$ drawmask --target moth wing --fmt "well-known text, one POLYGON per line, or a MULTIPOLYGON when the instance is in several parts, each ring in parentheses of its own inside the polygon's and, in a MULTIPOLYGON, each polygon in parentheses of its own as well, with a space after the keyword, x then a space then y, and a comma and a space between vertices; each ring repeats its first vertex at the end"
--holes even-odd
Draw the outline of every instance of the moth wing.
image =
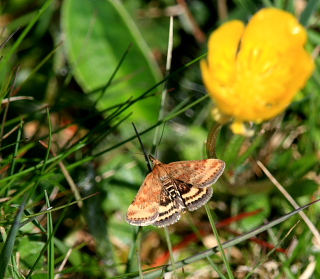
POLYGON ((129 224, 139 226, 145 226, 153 224, 156 219, 158 218, 159 214, 159 206, 161 191, 163 187, 158 177, 151 172, 147 176, 139 190, 134 200, 130 206, 129 205, 128 211, 126 216, 126 220, 129 224))
POLYGON ((181 208, 172 197, 168 191, 164 188, 163 187, 160 198, 159 211, 159 215, 155 222, 153 224, 154 226, 163 227, 168 226, 172 224, 177 222, 180 218, 180 213, 182 209, 181 208))
POLYGON ((192 185, 178 181, 177 180, 176 184, 182 198, 185 205, 189 211, 193 211, 199 208, 207 203, 211 198, 213 193, 213 189, 210 187, 201 188, 197 187, 192 187, 192 185))
POLYGON ((204 159, 206 160, 181 161, 170 163, 166 165, 166 169, 170 176, 175 179, 198 188, 208 187, 216 182, 223 172, 225 167, 225 162, 221 160, 217 159, 204 159))

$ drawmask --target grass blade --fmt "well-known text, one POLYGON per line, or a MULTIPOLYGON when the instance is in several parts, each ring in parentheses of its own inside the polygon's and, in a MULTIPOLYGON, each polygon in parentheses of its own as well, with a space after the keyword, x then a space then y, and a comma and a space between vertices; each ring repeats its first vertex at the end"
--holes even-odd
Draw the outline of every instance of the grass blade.
POLYGON ((174 276, 174 277, 178 278, 176 271, 176 268, 174 256, 171 242, 170 237, 170 235, 167 227, 164 227, 164 230, 166 238, 167 243, 170 256, 171 261, 172 269, 174 276))
POLYGON ((228 278, 224 276, 217 266, 208 255, 206 255, 207 259, 211 265, 218 274, 220 277, 220 278, 225 279, 226 279, 228 278))
POLYGON ((15 241, 18 231, 20 225, 20 221, 27 201, 27 196, 25 196, 20 208, 19 209, 17 214, 4 245, 0 255, 0 267, 1 265, 0 272, 0 279, 4 279, 6 269, 13 251, 15 241))
MULTIPOLYGON (((10 52, 6 55, 5 60, 5 62, 9 61, 11 57, 16 51, 21 44, 22 42, 29 32, 39 19, 44 13, 50 5, 52 1, 53 0, 47 0, 42 7, 38 12, 36 16, 32 19, 28 25, 23 31, 17 40, 13 45, 10 50, 10 52)), ((7 63, 1 63, 0 69, 7 63)))
POLYGON ((217 240, 218 245, 219 249, 221 252, 222 258, 226 268, 229 278, 234 278, 228 261, 226 257, 225 253, 220 240, 217 230, 212 217, 210 210, 207 203, 206 205, 205 203, 205 208, 211 225, 212 229, 217 240))
MULTIPOLYGON (((48 277, 49 279, 53 279, 54 277, 54 246, 53 229, 53 225, 52 216, 51 212, 48 212, 47 217, 47 233, 48 249, 47 253, 48 259, 48 277)), ((50 201, 46 190, 45 192, 45 196, 47 207, 50 208, 50 201)))

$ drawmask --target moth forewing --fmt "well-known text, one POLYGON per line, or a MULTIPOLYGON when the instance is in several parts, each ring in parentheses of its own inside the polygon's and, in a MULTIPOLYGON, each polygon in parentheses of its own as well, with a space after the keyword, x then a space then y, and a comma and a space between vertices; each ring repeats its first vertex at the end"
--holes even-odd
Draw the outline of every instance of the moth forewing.
POLYGON ((130 206, 129 205, 128 211, 126 217, 127 222, 133 225, 144 226, 151 225, 158 218, 159 214, 159 209, 160 195, 162 190, 162 186, 158 180, 153 173, 149 173, 146 178, 139 190, 134 200, 130 206))
POLYGON ((194 187, 208 187, 215 183, 220 176, 223 172, 225 167, 225 162, 221 160, 217 159, 207 159, 205 160, 184 161, 174 162, 166 165, 168 170, 170 171, 170 175, 176 179, 183 182, 191 185, 194 187))

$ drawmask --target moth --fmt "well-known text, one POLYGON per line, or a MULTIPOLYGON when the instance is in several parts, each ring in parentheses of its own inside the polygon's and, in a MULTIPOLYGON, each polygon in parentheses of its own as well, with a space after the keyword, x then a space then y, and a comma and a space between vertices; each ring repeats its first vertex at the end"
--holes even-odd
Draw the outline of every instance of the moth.
POLYGON ((126 220, 130 225, 143 226, 152 225, 160 227, 168 226, 176 222, 181 218, 180 214, 185 212, 186 210, 193 211, 199 208, 209 201, 212 196, 213 191, 210 186, 217 181, 223 172, 225 167, 224 161, 217 159, 211 159, 188 161, 181 161, 164 164, 151 156, 149 157, 153 165, 153 171, 147 175, 134 200, 128 209, 126 220))

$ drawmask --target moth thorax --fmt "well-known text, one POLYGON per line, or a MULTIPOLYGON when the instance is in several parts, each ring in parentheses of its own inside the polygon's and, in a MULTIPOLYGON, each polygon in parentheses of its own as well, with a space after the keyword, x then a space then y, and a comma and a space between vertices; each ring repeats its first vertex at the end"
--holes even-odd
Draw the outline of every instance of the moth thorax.
POLYGON ((163 185, 166 186, 168 184, 172 184, 172 180, 167 176, 160 176, 159 178, 163 185))

